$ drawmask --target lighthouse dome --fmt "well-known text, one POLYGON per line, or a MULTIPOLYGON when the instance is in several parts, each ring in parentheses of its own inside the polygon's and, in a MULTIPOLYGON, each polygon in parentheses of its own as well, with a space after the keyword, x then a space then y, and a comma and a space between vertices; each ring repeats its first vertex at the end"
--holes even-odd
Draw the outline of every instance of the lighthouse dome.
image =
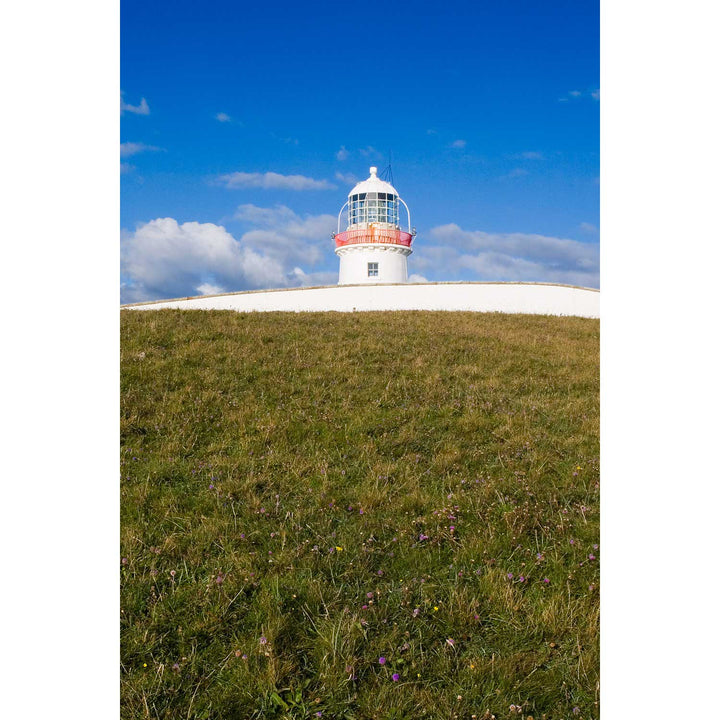
POLYGON ((398 195, 396 189, 389 183, 378 178, 377 175, 377 167, 370 167, 370 178, 360 182, 352 189, 348 195, 350 197, 362 193, 375 192, 388 193, 394 195, 398 195))

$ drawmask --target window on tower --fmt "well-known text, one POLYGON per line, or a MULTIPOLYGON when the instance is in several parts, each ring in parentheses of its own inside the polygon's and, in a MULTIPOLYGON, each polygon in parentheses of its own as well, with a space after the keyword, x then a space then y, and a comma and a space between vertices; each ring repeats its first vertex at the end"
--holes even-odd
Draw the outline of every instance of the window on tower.
POLYGON ((348 225, 354 225, 365 223, 385 223, 396 226, 398 225, 398 209, 397 196, 390 193, 360 193, 349 196, 348 209, 348 225))
POLYGON ((378 277, 378 263, 376 262, 369 262, 368 265, 368 277, 378 277))

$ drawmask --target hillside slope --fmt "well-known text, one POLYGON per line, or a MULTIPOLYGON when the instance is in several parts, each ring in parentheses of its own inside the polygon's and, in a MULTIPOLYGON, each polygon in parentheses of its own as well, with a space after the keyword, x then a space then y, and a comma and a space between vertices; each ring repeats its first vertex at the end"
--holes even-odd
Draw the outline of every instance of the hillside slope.
POLYGON ((173 718, 343 718, 598 717, 599 399, 599 322, 593 319, 441 312, 270 314, 164 310, 121 313, 121 572, 122 716, 173 718))

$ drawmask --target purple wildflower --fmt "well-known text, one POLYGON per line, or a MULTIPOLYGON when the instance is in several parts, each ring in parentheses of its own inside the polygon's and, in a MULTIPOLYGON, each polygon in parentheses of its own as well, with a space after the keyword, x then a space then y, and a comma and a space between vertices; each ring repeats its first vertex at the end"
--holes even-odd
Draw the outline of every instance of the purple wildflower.
POLYGON ((393 683, 394 682, 398 682, 400 678, 399 674, 398 673, 394 673, 392 676, 393 683))
POLYGON ((379 664, 384 666, 386 663, 386 658, 381 656, 379 659, 379 664))

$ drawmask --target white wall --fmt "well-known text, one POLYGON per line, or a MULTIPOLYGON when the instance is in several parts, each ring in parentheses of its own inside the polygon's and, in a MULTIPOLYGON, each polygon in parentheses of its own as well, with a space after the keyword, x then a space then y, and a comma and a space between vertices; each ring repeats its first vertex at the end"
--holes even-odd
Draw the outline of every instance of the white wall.
POLYGON ((563 285, 519 283, 423 283, 417 284, 357 286, 353 285, 246 292, 213 296, 207 296, 123 306, 134 310, 152 310, 166 308, 195 309, 225 309, 245 312, 258 311, 329 311, 430 310, 519 313, 577 316, 599 318, 600 291, 563 285))
POLYGON ((355 244, 337 248, 335 252, 340 257, 339 278, 339 285, 356 284, 401 283, 407 283, 407 256, 411 253, 411 249, 394 245, 368 244, 355 244), (368 262, 378 262, 378 277, 368 277, 368 262))

